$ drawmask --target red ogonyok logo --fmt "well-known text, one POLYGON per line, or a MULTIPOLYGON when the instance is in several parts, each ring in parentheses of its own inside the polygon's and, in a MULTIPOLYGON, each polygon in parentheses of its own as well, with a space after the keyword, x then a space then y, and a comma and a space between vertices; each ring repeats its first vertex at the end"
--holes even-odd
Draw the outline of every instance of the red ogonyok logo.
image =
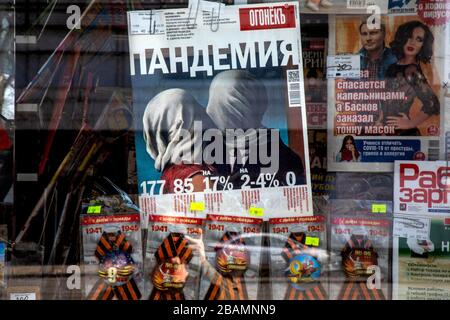
POLYGON ((282 6, 278 6, 247 8, 239 9, 240 25, 240 31, 271 29, 288 28, 296 28, 295 6, 291 5, 284 5, 282 6))

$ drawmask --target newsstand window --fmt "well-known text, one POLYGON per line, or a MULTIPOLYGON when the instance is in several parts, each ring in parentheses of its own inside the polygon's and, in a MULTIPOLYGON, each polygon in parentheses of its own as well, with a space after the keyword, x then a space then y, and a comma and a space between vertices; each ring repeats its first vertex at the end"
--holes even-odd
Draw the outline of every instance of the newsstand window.
POLYGON ((20 1, 0 4, 0 300, 372 300, 449 300, 450 294, 449 118, 450 52, 449 48, 450 8, 446 0, 397 1, 393 0, 207 1, 88 0, 20 1))

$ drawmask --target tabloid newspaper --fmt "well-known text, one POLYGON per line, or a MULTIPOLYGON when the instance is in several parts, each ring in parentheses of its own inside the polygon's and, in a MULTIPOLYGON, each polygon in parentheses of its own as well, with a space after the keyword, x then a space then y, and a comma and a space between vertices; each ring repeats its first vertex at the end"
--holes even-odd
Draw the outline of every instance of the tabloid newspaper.
POLYGON ((450 168, 447 161, 395 161, 394 202, 393 263, 393 299, 412 300, 448 300, 450 296, 450 209, 449 198, 450 168))
POLYGON ((450 168, 448 162, 444 161, 437 161, 433 162, 427 161, 395 161, 394 184, 394 213, 398 214, 415 215, 446 216, 450 215, 450 168))
POLYGON ((136 157, 141 208, 148 214, 178 214, 183 215, 213 213, 248 216, 251 207, 264 208, 264 217, 310 215, 312 211, 302 62, 298 3, 286 3, 227 6, 201 1, 198 5, 183 9, 174 9, 128 12, 130 55, 136 137, 136 157))
POLYGON ((330 17, 329 55, 327 68, 328 84, 328 168, 332 171, 373 171, 386 172, 393 171, 393 161, 398 160, 438 160, 440 155, 440 135, 443 130, 444 108, 444 92, 441 81, 446 78, 444 74, 445 33, 444 29, 448 27, 446 20, 431 18, 447 12, 423 5, 413 14, 390 15, 375 19, 371 16, 352 16, 338 15, 330 17))

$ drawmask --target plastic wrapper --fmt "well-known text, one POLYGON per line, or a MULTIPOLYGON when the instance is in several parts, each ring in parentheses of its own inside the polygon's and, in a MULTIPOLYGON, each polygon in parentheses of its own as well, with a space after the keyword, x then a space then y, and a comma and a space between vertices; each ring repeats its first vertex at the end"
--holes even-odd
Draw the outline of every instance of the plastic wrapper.
POLYGON ((98 215, 94 216, 82 215, 80 219, 83 249, 82 261, 84 265, 84 293, 85 299, 92 300, 138 300, 142 298, 143 288, 143 264, 141 227, 139 213, 109 215, 98 215))
POLYGON ((392 208, 391 203, 381 202, 366 203, 365 210, 363 205, 359 203, 360 211, 353 212, 351 203, 356 200, 338 200, 337 203, 331 202, 330 229, 330 298, 334 300, 389 300, 389 282, 390 266, 389 259, 391 232, 391 218, 392 208), (343 202, 349 203, 347 213, 342 212, 343 202), (339 208, 335 213, 334 206, 339 208))
POLYGON ((289 218, 278 218, 270 219, 269 223, 270 241, 270 267, 272 299, 277 300, 327 300, 329 295, 328 291, 327 270, 328 264, 326 218, 323 216, 313 216, 315 217, 289 218))
POLYGON ((393 189, 393 174, 387 173, 358 173, 336 172, 335 191, 330 197, 334 199, 343 199, 366 200, 377 200, 392 201, 393 189))
POLYGON ((153 300, 198 300, 200 273, 200 266, 198 256, 190 247, 189 242, 185 235, 196 237, 201 233, 203 219, 182 217, 158 216, 153 215, 149 217, 148 232, 145 254, 146 299, 153 300))
POLYGON ((204 241, 206 257, 206 262, 203 264, 199 299, 210 300, 256 300, 258 297, 258 289, 260 285, 261 251, 262 253, 262 220, 254 218, 235 217, 214 215, 208 215, 205 221, 204 241))

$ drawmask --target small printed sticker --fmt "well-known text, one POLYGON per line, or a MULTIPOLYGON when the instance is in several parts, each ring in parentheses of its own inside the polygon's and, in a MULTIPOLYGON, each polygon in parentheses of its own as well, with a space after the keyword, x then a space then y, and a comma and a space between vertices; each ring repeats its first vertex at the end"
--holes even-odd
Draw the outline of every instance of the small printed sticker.
POLYGON ((36 300, 36 293, 10 293, 10 300, 21 300, 23 301, 36 300))
POLYGON ((264 209, 262 208, 254 207, 250 207, 249 210, 250 215, 261 217, 264 216, 264 209))
POLYGON ((190 210, 193 211, 204 211, 205 209, 205 204, 202 202, 191 202, 190 205, 190 210))
POLYGON ((372 204, 372 213, 379 213, 386 214, 387 212, 387 208, 386 204, 372 204))
POLYGON ((153 10, 149 11, 133 11, 129 12, 130 35, 160 35, 165 33, 165 26, 163 12, 153 10))
POLYGON ((430 235, 430 228, 431 226, 430 219, 426 218, 420 218, 414 217, 414 218, 398 216, 394 218, 393 237, 414 238, 420 240, 425 240, 429 239, 430 235))
POLYGON ((305 245, 308 245, 318 247, 320 242, 320 239, 316 237, 306 237, 305 241, 305 245))
POLYGON ((327 78, 356 78, 356 79, 360 78, 360 55, 336 55, 334 56, 327 56, 327 78))
POLYGON ((98 206, 89 206, 87 212, 89 214, 100 214, 101 212, 101 210, 102 206, 100 205, 96 205, 98 206))

